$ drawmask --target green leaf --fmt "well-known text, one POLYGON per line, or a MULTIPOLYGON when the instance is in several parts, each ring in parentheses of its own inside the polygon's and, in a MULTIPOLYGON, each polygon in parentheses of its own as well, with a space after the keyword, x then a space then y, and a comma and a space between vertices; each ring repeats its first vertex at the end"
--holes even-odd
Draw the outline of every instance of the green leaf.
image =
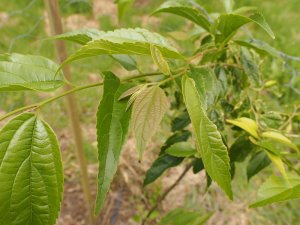
POLYGON ((182 0, 171 0, 164 2, 160 7, 153 12, 153 14, 162 13, 162 12, 174 14, 185 18, 191 21, 205 29, 207 31, 211 30, 210 29, 210 25, 211 25, 206 15, 200 9, 196 7, 196 3, 192 1, 182 0))
POLYGON ((258 201, 257 201, 249 206, 252 208, 259 207, 269 204, 300 198, 300 178, 289 174, 288 179, 281 178, 283 177, 272 176, 261 186, 258 192, 258 201))
POLYGON ((64 61, 61 67, 68 63, 76 60, 94 56, 103 55, 127 54, 130 55, 151 55, 150 49, 150 45, 155 45, 161 52, 163 56, 167 58, 184 59, 182 55, 178 53, 176 49, 169 44, 162 36, 156 33, 153 33, 145 29, 137 28, 133 29, 129 28, 130 29, 120 29, 106 32, 99 36, 98 38, 87 43, 83 46, 76 52, 64 61))
POLYGON ((247 48, 243 47, 241 49, 241 53, 240 55, 241 61, 244 71, 250 79, 252 81, 254 81, 254 83, 256 86, 260 85, 261 81, 260 80, 259 70, 257 65, 253 60, 253 58, 247 48))
POLYGON ((130 6, 131 5, 133 4, 134 0, 115 0, 115 1, 118 6, 118 18, 119 22, 121 21, 125 14, 125 13, 130 6))
POLYGON ((53 39, 64 40, 71 41, 79 44, 84 45, 89 42, 96 39, 101 37, 101 36, 106 33, 104 31, 100 31, 96 29, 92 28, 88 29, 77 30, 54 36, 53 39))
POLYGON ((103 97, 100 103, 97 114, 97 130, 98 152, 99 165, 98 182, 98 190, 95 211, 98 214, 103 204, 113 178, 116 172, 119 160, 120 153, 127 134, 131 112, 126 110, 127 101, 119 101, 119 98, 124 91, 128 89, 128 85, 124 85, 120 84, 120 79, 110 72, 104 72, 104 88, 103 97))
POLYGON ((193 80, 185 76, 182 81, 182 90, 185 103, 191 119, 195 134, 200 154, 201 154, 204 165, 207 172, 213 180, 217 182, 220 187, 226 192, 230 199, 232 199, 231 180, 229 160, 228 152, 226 147, 223 142, 221 136, 216 127, 209 119, 205 113, 203 109, 203 105, 200 97, 198 93, 193 80))
POLYGON ((161 153, 160 155, 154 162, 146 173, 146 175, 144 181, 144 186, 145 186, 153 182, 159 177, 168 169, 172 167, 174 167, 178 165, 182 162, 184 158, 182 157, 176 157, 166 154, 165 155, 165 150, 171 146, 172 145, 179 142, 186 141, 187 141, 190 136, 190 132, 188 131, 183 131, 181 132, 177 132, 171 136, 167 139, 164 145, 161 149, 161 153))
POLYGON ((43 91, 51 91, 61 87, 64 83, 63 77, 61 73, 55 77, 55 74, 58 68, 58 65, 52 61, 46 58, 41 56, 29 55, 23 55, 14 53, 12 54, 8 54, 0 55, 0 91, 22 91, 26 90, 43 91))
POLYGON ((254 120, 244 117, 239 118, 234 120, 225 120, 229 123, 239 127, 244 130, 246 131, 254 137, 257 138, 259 138, 258 133, 258 126, 254 120))
POLYGON ((143 153, 149 140, 150 140, 157 130, 164 115, 168 108, 169 103, 166 96, 164 92, 160 87, 156 86, 152 86, 143 90, 143 91, 139 93, 135 100, 133 104, 132 115, 132 127, 135 141, 137 150, 138 151, 140 160, 142 159, 143 153))
POLYGON ((231 163, 232 162, 243 162, 252 150, 254 150, 254 146, 246 135, 242 135, 234 142, 230 148, 229 154, 231 163))
MULTIPOLYGON (((84 45, 93 40, 96 40, 101 38, 105 33, 104 31, 100 31, 96 29, 82 29, 84 30, 80 30, 69 32, 59 35, 52 37, 55 39, 71 41, 79 44, 84 45)), ((120 54, 116 54, 111 56, 111 57, 127 70, 130 71, 134 70, 137 68, 137 64, 133 57, 129 55, 120 54)))
POLYGON ((202 159, 196 158, 193 163, 193 173, 196 174, 204 169, 204 165, 202 159))
POLYGON ((248 180, 258 173, 270 164, 271 162, 270 160, 264 151, 259 151, 261 152, 258 152, 252 156, 248 163, 247 170, 247 176, 248 180))
POLYGON ((260 26, 263 29, 273 38, 275 38, 275 37, 271 29, 260 12, 255 13, 249 17, 244 16, 236 14, 229 14, 221 15, 218 19, 217 27, 217 32, 215 35, 215 39, 216 43, 221 43, 219 44, 225 45, 235 34, 239 28, 248 23, 253 22, 260 26))
POLYGON ((261 136, 265 138, 270 139, 279 143, 285 144, 286 145, 292 149, 298 152, 299 152, 299 150, 297 146, 293 143, 292 142, 292 141, 285 136, 280 133, 272 131, 268 131, 263 133, 262 134, 261 136))
POLYGON ((174 144, 164 151, 167 153, 167 154, 178 157, 188 157, 192 156, 196 154, 196 149, 195 149, 187 142, 179 142, 175 144, 174 144))
POLYGON ((38 119, 36 115, 31 113, 25 113, 16 117, 6 124, 0 132, 0 203, 0 212, 1 224, 10 225, 23 225, 27 224, 34 225, 54 225, 58 216, 61 204, 63 189, 63 171, 59 145, 52 129, 45 122, 38 119))
POLYGON ((189 115, 187 111, 184 112, 179 116, 173 119, 171 123, 172 127, 172 132, 179 130, 182 130, 183 129, 191 123, 189 115))
POLYGON ((128 71, 132 71, 137 69, 137 63, 133 57, 129 55, 116 54, 111 56, 115 61, 116 61, 123 67, 128 71))
POLYGON ((163 56, 159 49, 154 45, 150 45, 150 49, 152 58, 154 62, 161 72, 166 75, 171 75, 171 72, 168 63, 164 57, 163 56))
POLYGON ((160 225, 202 225, 206 223, 212 215, 212 213, 208 213, 204 215, 203 214, 202 212, 198 211, 193 211, 183 208, 177 208, 172 210, 169 213, 163 217, 159 224, 160 225))
POLYGON ((195 84, 196 87, 201 99, 202 105, 204 110, 207 110, 207 108, 213 105, 218 97, 220 92, 220 84, 217 79, 215 75, 211 69, 199 68, 192 68, 188 74, 188 76, 194 80, 195 84))
POLYGON ((178 165, 182 162, 184 158, 182 157, 177 157, 166 154, 163 154, 157 158, 146 173, 146 175, 144 181, 144 186, 148 185, 153 182, 158 178, 168 169, 172 167, 174 167, 178 165))

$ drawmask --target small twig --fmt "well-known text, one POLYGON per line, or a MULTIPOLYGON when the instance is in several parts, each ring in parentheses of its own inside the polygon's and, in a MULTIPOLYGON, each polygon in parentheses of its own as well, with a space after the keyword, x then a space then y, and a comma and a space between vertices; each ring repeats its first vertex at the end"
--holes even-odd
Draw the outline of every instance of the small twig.
POLYGON ((190 163, 181 174, 173 184, 167 189, 166 190, 159 198, 156 202, 151 208, 146 216, 143 220, 141 224, 141 225, 145 225, 147 220, 151 215, 158 207, 160 204, 167 196, 179 183, 182 180, 189 170, 193 165, 193 163, 190 163))

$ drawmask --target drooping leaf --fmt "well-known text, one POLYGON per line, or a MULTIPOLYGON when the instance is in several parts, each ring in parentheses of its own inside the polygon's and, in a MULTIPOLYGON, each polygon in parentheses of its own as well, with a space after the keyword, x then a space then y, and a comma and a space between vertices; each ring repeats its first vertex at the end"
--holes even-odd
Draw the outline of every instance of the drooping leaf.
POLYGON ((283 177, 287 177, 286 171, 284 166, 283 162, 280 157, 275 154, 271 152, 269 152, 267 151, 266 153, 272 162, 278 169, 283 176, 283 177))
POLYGON ((172 145, 167 149, 165 151, 167 154, 178 157, 188 157, 192 156, 196 154, 196 149, 192 147, 190 143, 186 142, 179 142, 172 145))
POLYGON ((58 68, 58 65, 52 61, 46 58, 41 56, 29 55, 25 55, 13 53, 14 54, 8 54, 0 55, 0 91, 22 91, 26 90, 43 91, 51 91, 56 89, 60 87, 64 84, 64 79, 61 73, 55 76, 55 74, 58 68))
POLYGON ((166 75, 171 75, 171 72, 168 63, 164 57, 163 56, 159 49, 154 45, 150 45, 150 49, 152 58, 154 62, 161 72, 166 75))
POLYGON ((154 162, 146 173, 146 175, 144 181, 144 186, 145 186, 153 182, 159 177, 168 169, 172 167, 174 167, 178 165, 182 162, 184 158, 182 157, 177 157, 166 154, 165 151, 167 149, 172 145, 179 142, 187 141, 190 136, 190 132, 188 131, 180 131, 182 132, 177 132, 168 138, 165 143, 164 146, 162 146, 160 155, 154 162))
POLYGON ((192 211, 187 209, 181 208, 176 208, 171 211, 161 219, 159 225, 201 225, 205 224, 212 215, 212 213, 208 213, 204 215, 203 214, 202 212, 192 211))
POLYGON ((241 49, 241 62, 244 70, 247 75, 250 79, 252 81, 254 81, 254 83, 256 86, 260 85, 260 79, 259 70, 257 65, 253 60, 253 58, 247 48, 243 47, 241 49))
POLYGON ((197 158, 194 160, 193 167, 193 173, 195 174, 199 172, 204 169, 204 165, 202 159, 197 158))
POLYGON ((251 177, 252 177, 258 173, 270 164, 271 162, 270 160, 264 151, 260 151, 253 155, 249 161, 247 167, 247 177, 249 181, 251 177))
POLYGON ((203 110, 203 106, 201 100, 194 83, 192 79, 185 76, 182 81, 182 90, 184 98, 185 103, 191 119, 194 130, 197 143, 205 168, 207 172, 210 176, 226 193, 232 199, 231 180, 230 169, 228 152, 226 147, 223 142, 221 136, 216 127, 209 119, 203 110))
POLYGON ((37 118, 35 114, 29 113, 25 113, 16 117, 6 124, 0 132, 0 205, 0 212, 1 224, 10 225, 21 225, 25 224, 36 225, 54 225, 58 216, 62 199, 63 185, 63 175, 62 164, 59 145, 52 129, 43 121, 37 118))
POLYGON ((258 126, 254 120, 244 117, 239 118, 234 120, 225 120, 229 123, 239 127, 244 130, 246 131, 253 136, 253 137, 258 138, 258 126))
POLYGON ((124 18, 125 13, 129 7, 133 4, 134 0, 115 0, 115 1, 118 6, 118 18, 119 22, 122 21, 123 16, 124 18))
POLYGON ((189 115, 187 111, 184 112, 179 116, 173 119, 171 123, 172 127, 172 132, 183 129, 191 123, 189 115))
POLYGON ((253 208, 258 207, 278 202, 300 198, 300 178, 293 175, 288 175, 287 179, 280 177, 275 176, 271 176, 260 188, 258 192, 258 200, 254 203, 249 206, 253 208))
POLYGON ((163 154, 157 158, 146 173, 146 175, 144 181, 144 186, 148 185, 153 182, 159 177, 168 169, 172 167, 176 167, 178 165, 182 162, 184 158, 182 157, 178 157, 172 156, 168 154, 163 154))
POLYGON ((192 1, 186 0, 171 0, 164 2, 159 8, 155 10, 153 14, 165 12, 165 13, 169 13, 177 15, 185 18, 191 21, 205 29, 207 31, 211 30, 210 29, 210 23, 207 17, 200 9, 196 7, 196 3, 192 1))
POLYGON ((286 145, 298 152, 299 152, 299 150, 297 146, 293 143, 292 142, 292 141, 285 136, 280 133, 272 131, 266 131, 268 132, 263 132, 261 136, 265 138, 270 139, 279 143, 285 144, 286 145))
POLYGON ((136 70, 137 68, 137 63, 133 57, 129 55, 116 54, 111 56, 115 61, 116 61, 123 67, 127 70, 130 71, 136 70))
POLYGON ((127 135, 131 111, 126 111, 127 101, 119 101, 119 98, 124 91, 128 89, 128 85, 124 85, 120 84, 120 79, 110 72, 104 72, 104 88, 103 97, 100 103, 97 114, 97 130, 98 152, 99 167, 98 178, 98 190, 95 211, 98 214, 103 204, 113 178, 116 172, 120 154, 124 142, 127 135))
POLYGON ((147 88, 140 93, 136 98, 133 104, 132 115, 132 127, 135 141, 137 150, 139 154, 139 158, 141 159, 144 151, 148 142, 152 137, 155 133, 159 126, 162 119, 167 109, 169 104, 166 96, 164 92, 160 87, 156 86, 151 87, 147 88))
POLYGON ((246 135, 242 135, 234 142, 230 148, 229 153, 230 161, 233 162, 243 162, 252 150, 254 150, 255 147, 247 137, 246 135))
POLYGON ((151 55, 150 49, 150 45, 155 45, 161 52, 163 56, 167 58, 184 59, 182 55, 178 53, 176 49, 169 44, 163 37, 156 33, 151 32, 145 29, 137 28, 133 29, 129 28, 130 29, 120 29, 106 32, 99 36, 98 38, 91 41, 82 46, 82 47, 63 62, 62 66, 73 61, 93 56, 102 55, 126 54, 129 55, 151 55))
POLYGON ((217 30, 215 35, 215 39, 216 43, 219 43, 223 45, 227 43, 236 33, 239 28, 248 23, 253 22, 260 26, 263 29, 273 38, 275 38, 275 37, 271 29, 260 12, 257 12, 248 17, 241 15, 233 14, 229 14, 221 15, 218 19, 217 30))

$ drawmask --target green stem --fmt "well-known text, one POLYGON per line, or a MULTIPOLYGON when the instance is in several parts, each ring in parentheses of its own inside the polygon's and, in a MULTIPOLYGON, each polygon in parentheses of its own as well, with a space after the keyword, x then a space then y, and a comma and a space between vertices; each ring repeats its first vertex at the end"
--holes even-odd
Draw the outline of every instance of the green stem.
MULTIPOLYGON (((23 108, 19 108, 8 113, 1 117, 0 116, 0 121, 1 121, 18 113, 26 111, 31 109, 32 110, 39 108, 62 97, 63 97, 72 93, 87 89, 94 87, 97 87, 103 85, 103 82, 99 82, 101 83, 97 83, 81 86, 77 87, 70 90, 62 93, 58 95, 45 100, 39 103, 37 103, 22 107, 23 108)), ((159 72, 153 72, 155 73, 150 73, 135 75, 129 76, 121 80, 123 81, 123 82, 146 77, 150 76, 154 76, 161 75, 161 73, 159 72)))

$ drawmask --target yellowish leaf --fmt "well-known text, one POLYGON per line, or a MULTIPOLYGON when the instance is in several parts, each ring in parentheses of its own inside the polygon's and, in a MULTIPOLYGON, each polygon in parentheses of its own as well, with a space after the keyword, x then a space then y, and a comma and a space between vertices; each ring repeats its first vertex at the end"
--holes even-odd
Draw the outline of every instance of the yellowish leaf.
POLYGON ((285 136, 280 133, 272 131, 269 131, 262 133, 262 137, 271 139, 277 142, 284 144, 288 146, 296 151, 300 152, 299 151, 299 150, 297 146, 293 143, 292 142, 292 141, 285 136))
POLYGON ((154 62, 161 72, 166 75, 171 75, 171 72, 168 63, 164 57, 163 56, 160 50, 154 45, 150 45, 151 56, 152 56, 154 62))
POLYGON ((227 120, 227 122, 236 126, 237 126, 246 131, 254 137, 257 138, 259 138, 258 133, 258 126, 254 120, 244 117, 239 118, 234 120, 227 120))

